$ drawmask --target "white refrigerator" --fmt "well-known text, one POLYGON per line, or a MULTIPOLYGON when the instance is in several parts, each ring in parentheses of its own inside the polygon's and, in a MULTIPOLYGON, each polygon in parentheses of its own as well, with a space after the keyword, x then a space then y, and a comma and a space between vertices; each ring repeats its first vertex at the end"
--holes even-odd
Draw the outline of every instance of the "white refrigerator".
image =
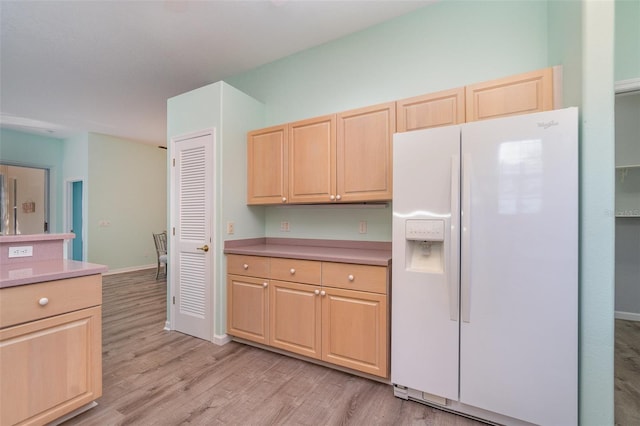
POLYGON ((393 142, 393 237, 391 375, 395 395, 504 424, 577 425, 578 413, 578 109, 565 109, 395 134, 393 142))

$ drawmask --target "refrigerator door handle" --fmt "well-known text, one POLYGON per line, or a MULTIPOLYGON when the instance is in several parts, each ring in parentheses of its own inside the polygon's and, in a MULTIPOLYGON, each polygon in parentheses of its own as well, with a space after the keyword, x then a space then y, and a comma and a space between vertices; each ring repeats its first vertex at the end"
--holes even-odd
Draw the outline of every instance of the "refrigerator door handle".
POLYGON ((464 261, 461 265, 461 298, 462 322, 470 323, 470 313, 471 309, 470 304, 471 298, 470 294, 471 290, 471 253, 469 249, 470 245, 471 221, 471 182, 472 162, 469 154, 463 155, 462 176, 462 199, 461 222, 462 220, 461 235, 462 253, 464 256, 464 261))
POLYGON ((450 199, 451 225, 449 243, 448 266, 448 285, 450 321, 459 321, 459 260, 460 252, 459 247, 460 235, 460 218, 459 214, 460 208, 460 159, 458 155, 451 156, 450 199))

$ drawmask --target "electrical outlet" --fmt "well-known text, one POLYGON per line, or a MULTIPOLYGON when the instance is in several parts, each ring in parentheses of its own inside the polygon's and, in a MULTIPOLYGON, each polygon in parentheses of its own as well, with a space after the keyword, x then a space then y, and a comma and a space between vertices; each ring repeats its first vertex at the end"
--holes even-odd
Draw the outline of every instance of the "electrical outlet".
POLYGON ((227 222, 227 234, 234 234, 235 230, 235 226, 234 222, 227 222))
POLYGON ((9 247, 8 256, 9 258, 24 257, 29 257, 33 256, 33 246, 22 246, 18 247, 9 247))
POLYGON ((290 226, 288 221, 281 221, 280 231, 283 232, 289 232, 290 230, 290 226))
POLYGON ((365 221, 360 221, 359 224, 359 233, 362 234, 366 234, 367 232, 367 222, 365 221))

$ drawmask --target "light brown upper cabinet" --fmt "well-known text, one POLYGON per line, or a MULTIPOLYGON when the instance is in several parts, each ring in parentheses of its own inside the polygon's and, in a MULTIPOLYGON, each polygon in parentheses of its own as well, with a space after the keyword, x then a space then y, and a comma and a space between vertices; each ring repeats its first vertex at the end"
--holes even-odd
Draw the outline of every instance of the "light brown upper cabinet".
POLYGON ((475 121, 550 110, 554 109, 553 68, 544 69, 486 82, 466 86, 466 121, 475 121))
POLYGON ((336 168, 336 116, 334 114, 295 122, 289 124, 289 203, 322 203, 331 202, 330 197, 335 194, 336 168))
POLYGON ((392 140, 393 134, 396 130, 396 122, 395 103, 391 102, 374 106, 344 112, 337 115, 337 183, 335 195, 335 200, 345 202, 378 201, 392 200, 392 140))
POLYGON ((248 171, 247 194, 247 204, 278 204, 287 202, 288 192, 288 127, 286 124, 249 132, 247 140, 247 167, 248 171))
POLYGON ((455 89, 449 90, 419 96, 397 101, 397 132, 404 132, 414 130, 457 124, 465 122, 465 89, 463 87, 455 89))

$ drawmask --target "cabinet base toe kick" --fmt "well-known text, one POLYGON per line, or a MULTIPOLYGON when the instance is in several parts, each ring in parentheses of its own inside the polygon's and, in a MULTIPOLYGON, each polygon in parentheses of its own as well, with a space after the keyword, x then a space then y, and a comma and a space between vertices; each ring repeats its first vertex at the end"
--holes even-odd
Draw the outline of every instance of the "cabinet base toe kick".
POLYGON ((271 346, 261 344, 235 336, 229 335, 232 341, 238 343, 243 344, 296 359, 317 365, 361 377, 382 383, 391 385, 388 373, 384 377, 367 373, 320 360, 308 357, 284 350, 279 349, 271 346))

